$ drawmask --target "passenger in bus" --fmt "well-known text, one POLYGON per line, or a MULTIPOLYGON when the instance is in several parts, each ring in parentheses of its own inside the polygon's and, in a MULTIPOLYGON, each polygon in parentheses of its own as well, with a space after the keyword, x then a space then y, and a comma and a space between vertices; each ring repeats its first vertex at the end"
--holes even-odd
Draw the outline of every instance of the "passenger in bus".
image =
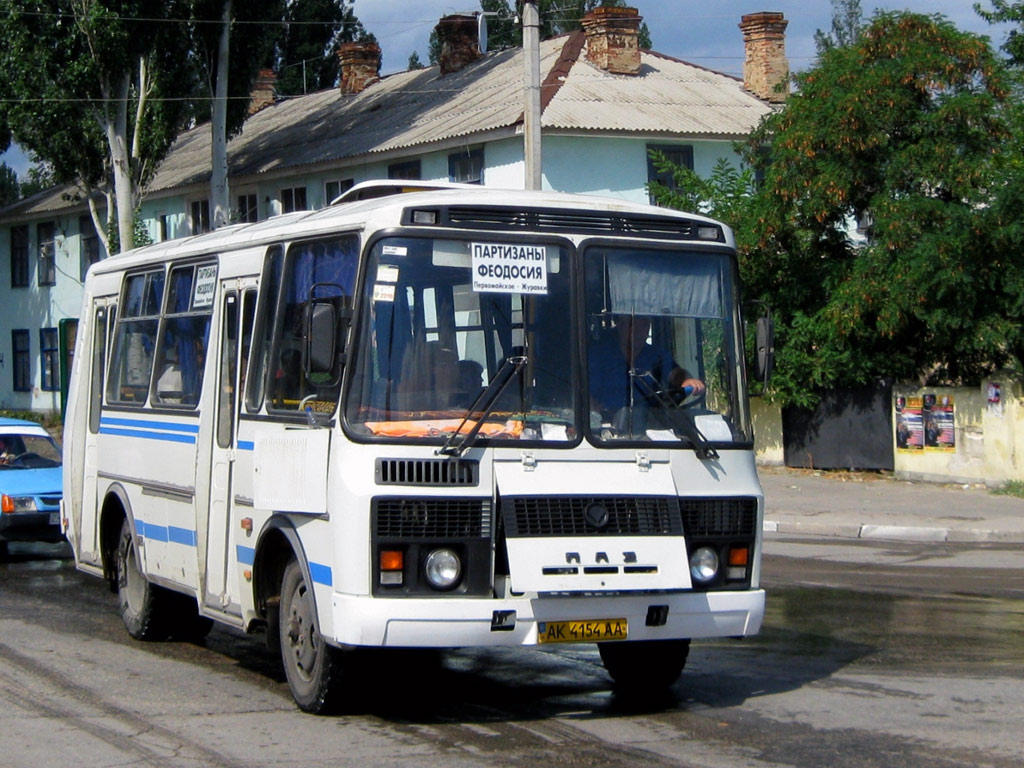
POLYGON ((647 316, 615 315, 613 328, 604 330, 591 344, 589 355, 589 375, 592 409, 607 415, 629 405, 646 402, 646 391, 634 381, 631 395, 629 370, 649 375, 648 382, 655 388, 691 388, 690 395, 699 396, 705 392, 705 384, 677 364, 667 350, 648 342, 651 326, 651 318, 647 316))

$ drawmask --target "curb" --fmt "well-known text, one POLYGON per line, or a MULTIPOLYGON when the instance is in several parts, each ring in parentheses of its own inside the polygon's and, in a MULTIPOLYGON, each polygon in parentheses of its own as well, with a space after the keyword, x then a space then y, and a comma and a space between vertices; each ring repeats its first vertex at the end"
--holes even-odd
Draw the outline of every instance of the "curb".
POLYGON ((763 533, 790 534, 826 538, 844 538, 870 540, 889 540, 943 543, 1024 543, 1024 532, 991 530, 987 529, 955 529, 938 527, 903 525, 858 524, 850 523, 829 524, 817 522, 764 520, 763 533))

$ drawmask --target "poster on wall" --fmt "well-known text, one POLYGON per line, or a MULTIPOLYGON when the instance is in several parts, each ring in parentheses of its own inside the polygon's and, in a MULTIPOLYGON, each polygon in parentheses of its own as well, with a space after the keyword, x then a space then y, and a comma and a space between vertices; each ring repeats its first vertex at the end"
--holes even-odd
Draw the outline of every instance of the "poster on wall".
POLYGON ((931 451, 950 452, 955 450, 954 405, 954 399, 952 395, 946 395, 924 394, 923 399, 923 418, 926 450, 931 451))
POLYGON ((895 425, 897 450, 901 452, 915 452, 922 451, 924 447, 924 436, 922 412, 923 398, 919 396, 913 396, 895 395, 895 410, 896 414, 895 425))

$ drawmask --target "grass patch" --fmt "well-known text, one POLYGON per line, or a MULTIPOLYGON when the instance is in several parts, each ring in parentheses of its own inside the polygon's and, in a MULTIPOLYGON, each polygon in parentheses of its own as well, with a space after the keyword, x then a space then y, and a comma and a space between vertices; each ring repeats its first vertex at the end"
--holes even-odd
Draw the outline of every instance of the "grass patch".
POLYGON ((991 492, 997 495, 1004 495, 1013 496, 1019 498, 1024 498, 1024 481, 1017 480, 1007 481, 1006 484, 991 492))

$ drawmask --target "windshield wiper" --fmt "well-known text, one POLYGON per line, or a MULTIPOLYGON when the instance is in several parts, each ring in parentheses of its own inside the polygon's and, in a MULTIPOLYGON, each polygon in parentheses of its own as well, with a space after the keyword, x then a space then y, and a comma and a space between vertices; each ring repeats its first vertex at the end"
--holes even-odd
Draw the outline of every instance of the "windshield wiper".
POLYGON ((458 457, 473 444, 485 421, 495 407, 497 401, 513 377, 518 376, 527 363, 527 356, 518 355, 506 358, 495 375, 469 408, 458 427, 436 453, 442 455, 458 457), (475 420, 474 426, 463 435, 462 428, 472 416, 475 420))
POLYGON ((698 457, 703 460, 719 458, 719 454, 712 446, 696 425, 695 420, 692 414, 669 397, 663 390, 654 388, 646 378, 654 378, 649 371, 638 371, 630 368, 629 373, 631 380, 637 383, 644 397, 657 403, 668 420, 672 422, 672 426, 678 428, 691 443, 698 457))

